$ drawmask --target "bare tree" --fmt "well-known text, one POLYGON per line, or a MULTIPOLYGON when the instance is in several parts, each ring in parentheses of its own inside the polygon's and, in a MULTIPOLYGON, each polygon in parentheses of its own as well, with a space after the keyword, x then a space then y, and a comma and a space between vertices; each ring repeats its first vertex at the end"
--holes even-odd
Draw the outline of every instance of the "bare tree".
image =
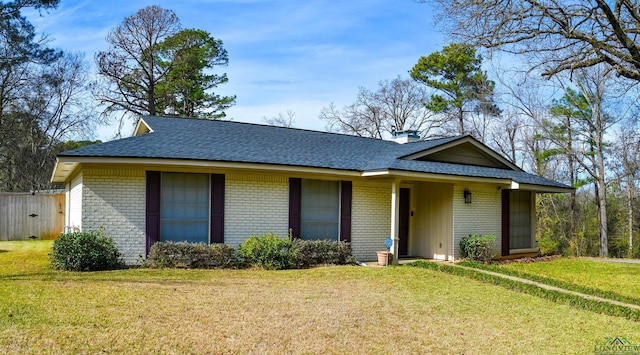
POLYGON ((50 172, 53 167, 58 147, 66 140, 90 135, 98 121, 91 104, 91 98, 88 82, 88 71, 83 55, 67 54, 47 66, 33 66, 29 71, 31 75, 28 85, 21 91, 23 95, 20 99, 12 102, 5 115, 2 130, 4 139, 3 143, 11 149, 4 149, 0 155, 4 168, 4 175, 0 176, 0 185, 3 189, 15 191, 24 191, 45 189, 50 187, 50 172))
POLYGON ((275 126, 291 128, 295 126, 295 112, 291 110, 287 110, 286 115, 280 112, 275 116, 269 118, 263 115, 262 121, 271 126, 275 126))
POLYGON ((629 253, 633 250, 634 212, 634 204, 637 194, 637 184, 640 177, 640 134, 637 130, 637 125, 629 125, 620 129, 617 135, 617 140, 614 146, 613 153, 613 164, 617 177, 619 185, 624 189, 627 200, 627 222, 628 244, 629 253))
POLYGON ((355 103, 348 105, 341 109, 336 108, 334 104, 324 107, 320 114, 320 118, 326 121, 329 130, 366 137, 382 139, 390 135, 395 131, 411 129, 420 131, 424 139, 442 134, 439 130, 443 123, 436 115, 425 107, 425 103, 429 101, 429 97, 425 88, 414 80, 398 78, 390 81, 386 80, 379 82, 377 91, 371 91, 361 87, 355 103))
POLYGON ((513 163, 517 165, 519 161, 518 153, 521 149, 521 131, 525 123, 520 115, 514 112, 503 112, 500 124, 493 125, 491 128, 492 145, 496 147, 498 151, 507 156, 513 163))
POLYGON ((531 75, 527 72, 512 68, 506 70, 492 66, 491 72, 498 85, 495 95, 500 106, 503 110, 501 116, 494 120, 491 127, 489 144, 508 157, 515 163, 522 167, 539 175, 561 180, 565 177, 553 176, 548 175, 554 170, 547 169, 551 157, 548 152, 551 148, 551 143, 541 137, 538 124, 548 116, 548 102, 554 94, 555 88, 549 85, 550 82, 531 75))
POLYGON ((327 130, 331 132, 339 132, 364 137, 369 137, 379 139, 383 139, 385 132, 382 126, 383 122, 381 118, 380 110, 378 107, 370 105, 367 101, 362 102, 365 97, 363 92, 365 88, 360 88, 360 92, 356 103, 343 107, 340 111, 333 102, 328 107, 323 107, 320 113, 320 119, 327 121, 327 130))
POLYGON ((640 25, 640 7, 635 1, 621 0, 614 1, 596 0, 572 1, 549 0, 545 1, 527 0, 508 1, 494 0, 421 0, 425 3, 434 3, 438 5, 439 11, 437 15, 441 22, 456 39, 487 48, 496 48, 517 54, 531 54, 539 65, 544 65, 544 75, 550 77, 562 72, 592 67, 603 64, 614 69, 618 75, 635 80, 640 80, 640 45, 638 41, 638 29, 640 25))
POLYGON ((551 110, 555 117, 559 117, 561 121, 547 122, 542 126, 548 135, 565 153, 575 158, 571 160, 580 165, 583 170, 593 179, 598 211, 600 243, 600 256, 608 256, 607 199, 607 183, 609 178, 607 172, 606 161, 608 154, 608 146, 607 135, 616 125, 626 118, 630 110, 637 104, 626 100, 625 93, 630 89, 625 82, 614 78, 614 70, 609 67, 600 66, 576 72, 574 83, 578 88, 579 93, 567 87, 564 97, 555 103, 551 110))
POLYGON ((181 27, 180 21, 174 12, 154 5, 141 9, 135 14, 124 19, 124 21, 108 34, 107 39, 109 50, 98 52, 95 57, 99 75, 104 79, 105 85, 98 86, 95 93, 97 98, 105 108, 105 115, 116 112, 141 115, 146 114, 155 115, 157 105, 156 86, 168 73, 170 67, 159 65, 157 53, 162 40, 177 33, 181 27))
POLYGON ((62 52, 48 47, 49 43, 46 36, 37 36, 35 28, 21 12, 28 7, 44 12, 54 9, 59 2, 56 0, 29 0, 0 2, 0 190, 17 191, 37 190, 50 187, 50 173, 55 159, 54 155, 61 141, 90 132, 96 123, 88 90, 88 80, 85 61, 82 56, 62 52))

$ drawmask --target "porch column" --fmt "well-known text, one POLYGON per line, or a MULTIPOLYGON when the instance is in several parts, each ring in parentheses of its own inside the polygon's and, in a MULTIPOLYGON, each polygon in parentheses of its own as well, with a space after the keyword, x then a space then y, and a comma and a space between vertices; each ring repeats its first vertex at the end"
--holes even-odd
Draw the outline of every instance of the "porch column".
POLYGON ((396 265, 398 264, 399 236, 399 216, 400 194, 400 184, 398 180, 394 180, 392 183, 391 206, 391 225, 390 236, 393 240, 393 244, 391 250, 392 255, 393 253, 393 259, 392 264, 396 265))

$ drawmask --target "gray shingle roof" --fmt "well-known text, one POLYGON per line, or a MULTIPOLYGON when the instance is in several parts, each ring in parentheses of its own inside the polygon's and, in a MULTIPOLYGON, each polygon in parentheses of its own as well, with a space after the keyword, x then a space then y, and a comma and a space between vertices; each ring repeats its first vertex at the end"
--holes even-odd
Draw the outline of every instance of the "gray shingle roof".
POLYGON ((399 158, 463 138, 455 137, 400 144, 394 142, 339 134, 226 121, 215 121, 195 119, 182 119, 148 116, 143 119, 153 131, 149 133, 59 153, 59 157, 108 157, 176 159, 273 164, 358 171, 363 172, 389 169, 418 172, 490 178, 508 178, 520 183, 566 188, 566 185, 524 172, 475 166, 434 162, 406 160, 399 158))

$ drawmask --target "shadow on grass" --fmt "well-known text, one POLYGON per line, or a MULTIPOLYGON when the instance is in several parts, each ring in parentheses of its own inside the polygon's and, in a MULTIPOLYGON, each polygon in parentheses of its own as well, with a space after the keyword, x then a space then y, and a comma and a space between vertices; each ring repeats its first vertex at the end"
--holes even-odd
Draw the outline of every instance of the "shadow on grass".
POLYGON ((53 273, 38 272, 34 273, 13 274, 7 275, 0 275, 0 280, 32 280, 36 279, 41 280, 43 276, 44 277, 53 275, 53 273))
POLYGON ((0 275, 0 281, 28 281, 51 282, 93 283, 128 283, 158 285, 176 285, 207 284, 214 284, 216 285, 229 284, 228 280, 219 279, 208 277, 204 277, 187 280, 183 279, 181 275, 131 275, 113 275, 113 273, 120 273, 124 270, 99 271, 81 272, 70 272, 54 270, 48 271, 41 271, 30 273, 20 273, 5 275, 0 275))

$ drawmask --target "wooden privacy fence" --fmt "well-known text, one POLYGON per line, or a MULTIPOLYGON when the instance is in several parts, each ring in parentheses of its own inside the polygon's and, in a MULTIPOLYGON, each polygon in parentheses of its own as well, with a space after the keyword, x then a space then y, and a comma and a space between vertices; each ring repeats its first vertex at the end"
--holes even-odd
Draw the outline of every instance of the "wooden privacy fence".
POLYGON ((65 193, 0 193, 0 241, 15 240, 25 240, 34 239, 49 240, 54 239, 64 230, 65 212, 65 193))

